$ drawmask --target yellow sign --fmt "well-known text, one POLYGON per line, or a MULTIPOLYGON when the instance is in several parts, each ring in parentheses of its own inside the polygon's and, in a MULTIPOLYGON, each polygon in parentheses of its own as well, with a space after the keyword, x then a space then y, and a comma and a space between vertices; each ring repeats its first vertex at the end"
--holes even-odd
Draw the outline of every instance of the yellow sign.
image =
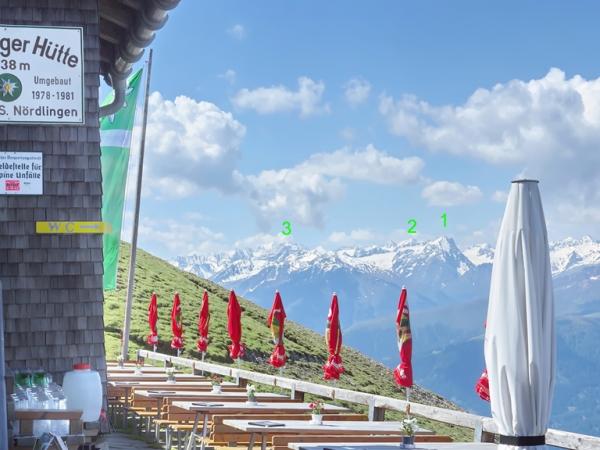
POLYGON ((106 233, 111 231, 111 225, 105 222, 83 221, 38 221, 36 224, 36 233, 41 234, 99 234, 106 233))

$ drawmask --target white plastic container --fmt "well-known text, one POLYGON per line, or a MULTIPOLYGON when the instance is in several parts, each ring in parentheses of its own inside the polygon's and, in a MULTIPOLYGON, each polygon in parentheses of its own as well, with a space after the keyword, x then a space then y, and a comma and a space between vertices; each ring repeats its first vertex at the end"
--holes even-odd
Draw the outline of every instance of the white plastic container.
POLYGON ((83 409, 82 422, 93 422, 99 420, 102 404, 102 389, 100 377, 98 372, 91 370, 89 364, 75 364, 72 371, 66 373, 63 380, 63 389, 67 402, 67 409, 83 409))

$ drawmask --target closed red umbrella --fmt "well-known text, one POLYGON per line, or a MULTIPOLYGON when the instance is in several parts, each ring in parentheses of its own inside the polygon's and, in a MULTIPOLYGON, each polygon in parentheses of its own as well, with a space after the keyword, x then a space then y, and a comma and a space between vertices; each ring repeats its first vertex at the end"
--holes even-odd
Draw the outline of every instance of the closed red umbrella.
POLYGON ((153 351, 155 351, 158 343, 157 323, 158 317, 157 295, 153 291, 151 298, 148 308, 148 324, 150 329, 150 333, 147 338, 147 343, 153 346, 153 351))
POLYGON ((286 315, 280 294, 277 290, 276 292, 273 305, 267 320, 267 325, 270 327, 275 347, 269 360, 269 364, 276 368, 282 368, 286 363, 287 357, 283 341, 284 331, 284 326, 286 315))
POLYGON ((334 292, 332 299, 327 320, 327 327, 325 335, 329 355, 327 363, 323 367, 325 380, 337 380, 344 371, 340 354, 342 345, 342 335, 339 318, 339 308, 337 295, 334 292))
MULTIPOLYGON (((475 390, 481 399, 489 402, 490 400, 489 381, 487 369, 485 369, 482 373, 475 386, 475 390)), ((484 322, 484 327, 487 327, 487 321, 484 322)))
POLYGON ((478 394, 481 399, 489 402, 490 400, 489 382, 487 370, 485 368, 482 374, 476 384, 475 389, 476 393, 478 394))
MULTIPOLYGON (((403 286, 400 297, 396 320, 397 338, 397 342, 400 355, 400 364, 394 370, 394 377, 398 385, 409 388, 413 385, 412 360, 412 340, 409 311, 407 300, 407 291, 403 286)), ((410 393, 407 388, 407 399, 410 393)))
POLYGON ((198 329, 199 336, 197 342, 197 348, 199 352, 202 352, 202 357, 204 357, 204 353, 207 351, 208 343, 208 337, 210 316, 209 309, 209 300, 207 291, 205 289, 203 296, 200 312, 199 314, 198 329))
POLYGON ((177 354, 179 357, 180 351, 183 347, 183 333, 182 314, 180 298, 178 293, 176 292, 174 297, 173 304, 171 312, 171 326, 173 337, 171 344, 171 348, 177 349, 177 354))
POLYGON ((241 321, 241 315, 242 311, 234 291, 232 290, 229 296, 229 301, 227 309, 228 323, 228 331, 231 341, 231 345, 229 346, 230 356, 233 360, 243 357, 245 352, 243 343, 241 343, 242 334, 241 321))

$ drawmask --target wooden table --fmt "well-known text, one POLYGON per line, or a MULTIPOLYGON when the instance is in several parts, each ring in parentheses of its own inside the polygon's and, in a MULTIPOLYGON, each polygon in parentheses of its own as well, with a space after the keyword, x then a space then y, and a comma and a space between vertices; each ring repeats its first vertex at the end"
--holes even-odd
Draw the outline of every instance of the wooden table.
MULTIPOLYGON (((135 366, 126 366, 122 367, 114 366, 108 366, 107 369, 107 374, 110 375, 131 374, 138 368, 135 366)), ((140 369, 142 373, 162 374, 166 373, 164 367, 148 366, 141 366, 140 369)), ((175 370, 175 374, 182 372, 175 370)))
MULTIPOLYGON (((252 434, 247 449, 252 450, 254 443, 256 434, 260 434, 262 450, 266 448, 265 433, 275 434, 273 433, 324 435, 337 435, 346 434, 359 435, 363 434, 368 435, 403 435, 402 422, 390 421, 324 421, 321 425, 313 424, 308 421, 292 420, 280 420, 274 419, 267 421, 284 425, 271 427, 256 425, 261 420, 241 420, 225 419, 223 424, 252 434)), ((429 430, 421 429, 417 429, 416 434, 434 434, 429 430)))
MULTIPOLYGON (((157 404, 157 416, 160 416, 160 413, 164 399, 176 399, 180 401, 207 402, 240 402, 245 401, 247 397, 247 393, 242 391, 228 391, 224 390, 220 393, 214 393, 210 391, 183 391, 153 390, 141 390, 135 389, 134 397, 140 397, 148 399, 155 399, 157 404)), ((255 395, 259 401, 274 402, 279 402, 292 401, 288 396, 280 394, 272 393, 257 392, 255 395)))
MULTIPOLYGON (((143 381, 147 382, 156 381, 167 381, 168 377, 166 373, 144 373, 137 375, 133 373, 115 373, 107 372, 107 381, 143 381)), ((176 381, 199 381, 211 382, 208 378, 190 374, 174 374, 176 381)))
MULTIPOLYGON (((266 402, 258 402, 255 404, 249 404, 245 402, 234 402, 208 403, 202 404, 195 402, 174 401, 173 405, 196 413, 193 427, 185 450, 190 450, 195 440, 200 414, 203 418, 201 450, 204 450, 207 431, 208 416, 221 413, 285 413, 310 412, 309 403, 288 403, 266 402)), ((339 406, 324 404, 322 408, 323 413, 347 411, 347 409, 339 406)))
MULTIPOLYGON (((165 381, 161 382, 118 381, 109 380, 107 383, 108 386, 117 390, 117 395, 120 395, 120 390, 123 391, 124 402, 123 406, 125 413, 123 419, 124 421, 129 408, 129 399, 132 389, 149 390, 185 391, 210 391, 212 388, 212 383, 208 381, 196 381, 192 382, 186 381, 171 383, 165 381)), ((223 382, 222 386, 226 391, 229 387, 237 389, 241 392, 245 392, 245 389, 240 388, 235 384, 230 382, 223 382)))
MULTIPOLYGON (((375 443, 371 442, 359 443, 332 443, 292 443, 288 444, 289 448, 293 450, 386 450, 399 449, 399 443, 375 443)), ((467 443, 456 442, 450 443, 429 443, 425 442, 419 443, 415 443, 415 450, 495 450, 498 448, 496 444, 490 443, 475 443, 471 442, 467 443)))
POLYGON ((66 409, 62 410, 46 409, 19 409, 14 411, 14 420, 18 421, 20 425, 20 431, 19 435, 13 437, 13 441, 18 448, 33 448, 37 438, 33 436, 33 422, 36 420, 69 420, 69 429, 68 434, 60 437, 66 442, 68 448, 73 450, 77 449, 80 445, 85 443, 85 437, 83 433, 83 424, 81 420, 83 410, 66 409))

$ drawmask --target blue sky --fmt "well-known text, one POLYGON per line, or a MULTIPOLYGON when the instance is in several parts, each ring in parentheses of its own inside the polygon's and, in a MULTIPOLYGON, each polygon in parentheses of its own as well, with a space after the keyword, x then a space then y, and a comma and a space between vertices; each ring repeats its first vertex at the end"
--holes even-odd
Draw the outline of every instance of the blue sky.
POLYGON ((600 77, 597 61, 600 46, 599 5, 593 2, 443 2, 241 1, 207 2, 183 1, 155 40, 151 103, 139 246, 162 256, 217 251, 278 240, 283 220, 292 222, 292 235, 287 238, 308 246, 365 245, 409 238, 407 220, 416 219, 418 239, 447 234, 464 246, 479 242, 494 242, 511 178, 522 175, 540 178, 550 237, 554 239, 585 234, 600 236, 600 77), (441 213, 448 216, 447 228, 442 227, 441 213))

